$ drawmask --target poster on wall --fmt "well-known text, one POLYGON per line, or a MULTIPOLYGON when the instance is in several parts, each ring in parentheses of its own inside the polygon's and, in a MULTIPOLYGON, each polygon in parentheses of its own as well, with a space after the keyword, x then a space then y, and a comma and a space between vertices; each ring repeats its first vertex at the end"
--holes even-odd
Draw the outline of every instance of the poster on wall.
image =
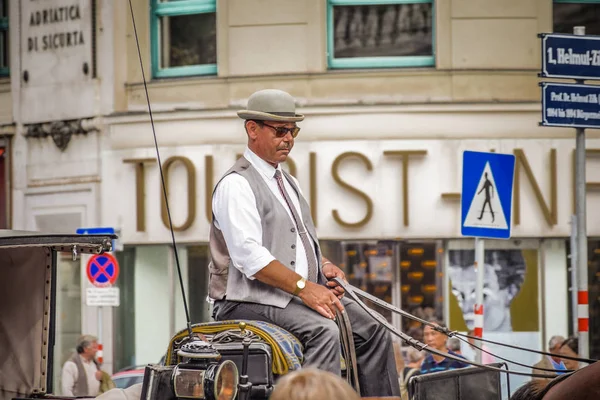
MULTIPOLYGON (((503 249, 485 249, 485 266, 483 294, 484 298, 484 332, 522 332, 539 331, 537 272, 537 250, 503 249)), ((452 329, 471 330, 474 326, 474 306, 476 298, 475 286, 476 282, 475 256, 473 250, 450 250, 448 267, 447 269, 451 284, 451 291, 458 305, 459 310, 450 307, 450 322, 452 329)))
MULTIPOLYGON (((541 350, 540 322, 538 300, 538 249, 503 249, 485 248, 485 266, 483 296, 484 315, 483 338, 527 348, 541 350)), ((476 300, 476 275, 474 250, 448 250, 447 272, 449 280, 449 316, 448 320, 450 329, 465 332, 472 330, 475 322, 474 307, 476 300)), ((486 344, 485 349, 492 353, 507 359, 530 365, 537 363, 540 357, 536 354, 495 345, 486 344)), ((461 349, 465 357, 474 360, 475 356, 474 348, 464 344, 461 349)), ((524 377, 511 376, 511 387, 518 387, 528 379, 524 377)), ((509 363, 510 370, 531 371, 528 369, 509 363)), ((493 357, 487 358, 489 362, 503 362, 493 357)))

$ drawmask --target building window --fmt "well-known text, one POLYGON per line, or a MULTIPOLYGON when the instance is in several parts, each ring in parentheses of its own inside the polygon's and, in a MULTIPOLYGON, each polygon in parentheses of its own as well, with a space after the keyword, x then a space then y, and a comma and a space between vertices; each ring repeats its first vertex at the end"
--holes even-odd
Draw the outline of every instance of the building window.
MULTIPOLYGON (((348 282, 352 285, 421 318, 443 318, 444 300, 441 270, 442 266, 436 242, 362 241, 347 241, 321 240, 320 244, 323 255, 345 272, 348 282)), ((378 312, 398 328, 422 341, 422 325, 407 318, 394 315, 389 311, 368 300, 363 299, 364 303, 378 312)))
MULTIPOLYGON (((352 285, 377 297, 389 303, 399 305, 398 299, 393 299, 393 287, 396 276, 395 274, 396 244, 392 242, 350 241, 321 241, 323 255, 329 259, 345 272, 348 282, 352 285)), ((366 304, 380 313, 386 318, 388 322, 392 323, 392 313, 367 300, 363 299, 366 304)))
POLYGON ((8 22, 8 0, 0 0, 0 77, 9 76, 9 44, 8 31, 9 27, 8 22))
POLYGON ((434 65, 433 21, 434 9, 432 0, 328 0, 328 62, 330 68, 373 68, 396 67, 421 67, 434 65))
POLYGON ((553 29, 555 33, 559 33, 572 34, 574 26, 585 26, 586 30, 586 35, 600 35, 600 0, 555 0, 553 6, 553 29))
POLYGON ((152 45, 152 67, 153 77, 157 78, 216 74, 217 70, 216 51, 216 0, 189 0, 169 1, 152 0, 152 21, 151 25, 152 45))

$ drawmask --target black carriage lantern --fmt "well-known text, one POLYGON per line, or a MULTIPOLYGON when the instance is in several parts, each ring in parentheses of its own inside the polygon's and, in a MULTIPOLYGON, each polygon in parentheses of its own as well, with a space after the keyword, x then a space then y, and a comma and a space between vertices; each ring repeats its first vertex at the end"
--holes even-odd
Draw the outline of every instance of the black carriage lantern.
POLYGON ((177 398, 185 398, 215 400, 232 400, 237 396, 239 375, 236 364, 230 360, 221 361, 221 355, 212 344, 197 338, 181 346, 177 353, 184 361, 180 363, 173 369, 172 378, 172 387, 177 398))

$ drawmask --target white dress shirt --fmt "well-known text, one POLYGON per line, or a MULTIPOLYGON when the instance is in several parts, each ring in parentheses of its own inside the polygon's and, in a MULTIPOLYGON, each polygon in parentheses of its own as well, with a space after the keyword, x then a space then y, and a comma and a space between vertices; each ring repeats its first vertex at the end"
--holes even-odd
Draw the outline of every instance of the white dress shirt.
MULTIPOLYGON (((64 365, 61 378, 62 384, 62 396, 74 396, 73 390, 78 379, 78 369, 75 363, 69 360, 64 365)), ((89 361, 79 355, 81 361, 86 375, 88 389, 88 393, 83 395, 95 397, 98 395, 100 387, 100 381, 96 378, 95 374, 98 369, 96 365, 93 361, 89 361)))
MULTIPOLYGON (((231 173, 220 181, 214 194, 212 204, 216 227, 222 231, 233 265, 250 279, 259 271, 275 259, 268 249, 262 245, 262 225, 254 194, 248 181, 238 173, 231 173)), ((293 216, 284 198, 279 190, 275 175, 277 169, 281 170, 281 165, 275 168, 259 157, 247 147, 243 155, 259 173, 275 196, 286 210, 294 227, 295 225, 293 216)), ((308 263, 302 240, 296 232, 296 260, 295 271, 306 279, 308 272, 308 263)), ((294 189, 284 177, 284 186, 298 214, 302 218, 299 200, 294 189)), ((315 252, 314 243, 311 239, 311 250, 315 252)), ((297 180, 293 177, 296 187, 300 190, 297 180)))

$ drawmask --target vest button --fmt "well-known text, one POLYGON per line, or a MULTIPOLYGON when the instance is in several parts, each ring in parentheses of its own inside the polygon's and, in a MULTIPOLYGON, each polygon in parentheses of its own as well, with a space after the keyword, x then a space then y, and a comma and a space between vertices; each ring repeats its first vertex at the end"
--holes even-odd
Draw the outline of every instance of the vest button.
POLYGON ((291 264, 292 266, 295 265, 295 261, 291 261, 291 264))
POLYGON ((296 247, 295 243, 294 245, 293 243, 291 246, 292 249, 295 249, 296 247))
POLYGON ((295 228, 291 228, 290 232, 291 231, 293 233, 296 231, 295 228))

